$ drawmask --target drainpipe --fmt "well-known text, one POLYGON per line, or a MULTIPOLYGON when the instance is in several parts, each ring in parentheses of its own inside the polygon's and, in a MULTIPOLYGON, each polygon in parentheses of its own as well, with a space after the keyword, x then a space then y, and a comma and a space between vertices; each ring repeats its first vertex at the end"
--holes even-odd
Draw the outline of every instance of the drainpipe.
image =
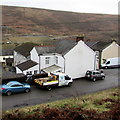
POLYGON ((64 74, 65 72, 65 58, 62 54, 62 56, 64 59, 64 74))
POLYGON ((96 54, 95 52, 94 64, 94 70, 96 70, 96 54))
POLYGON ((100 50, 99 53, 99 68, 100 68, 102 60, 102 50, 100 50))
POLYGON ((41 56, 39 54, 39 75, 41 72, 41 57, 40 59, 41 56))

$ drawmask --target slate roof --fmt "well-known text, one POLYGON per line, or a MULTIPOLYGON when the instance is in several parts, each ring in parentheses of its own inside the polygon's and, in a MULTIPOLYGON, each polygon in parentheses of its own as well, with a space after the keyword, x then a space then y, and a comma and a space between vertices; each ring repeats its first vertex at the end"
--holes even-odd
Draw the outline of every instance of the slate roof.
POLYGON ((87 45, 94 50, 102 51, 104 49, 112 43, 110 42, 99 41, 95 42, 86 42, 87 45))
POLYGON ((29 60, 27 61, 22 63, 16 66, 22 71, 27 70, 28 69, 38 64, 38 63, 35 62, 31 60, 29 60))
POLYGON ((65 54, 70 50, 77 44, 75 40, 59 40, 59 41, 55 43, 56 48, 55 51, 57 53, 65 55, 63 54, 65 54))
POLYGON ((77 43, 73 40, 60 40, 56 42, 55 42, 53 46, 36 46, 35 48, 38 54, 38 55, 46 53, 56 53, 63 54, 63 55, 73 48, 77 43))
POLYGON ((38 55, 46 53, 54 53, 55 51, 55 47, 53 46, 36 46, 35 48, 38 54, 38 55))
POLYGON ((22 55, 26 57, 30 55, 30 52, 35 45, 36 47, 36 44, 32 43, 23 43, 23 44, 15 48, 14 50, 22 55))

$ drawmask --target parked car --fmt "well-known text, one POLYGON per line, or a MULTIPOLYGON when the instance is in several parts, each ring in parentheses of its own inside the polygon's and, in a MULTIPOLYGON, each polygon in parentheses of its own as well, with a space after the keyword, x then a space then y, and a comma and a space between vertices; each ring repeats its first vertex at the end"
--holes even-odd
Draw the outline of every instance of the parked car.
POLYGON ((21 83, 17 81, 11 81, 6 84, 0 85, 0 92, 7 95, 8 96, 9 96, 14 93, 26 92, 26 93, 30 92, 30 85, 25 83, 21 83))
POLYGON ((93 80, 91 81, 95 81, 99 79, 100 79, 104 80, 105 78, 105 73, 104 75, 103 71, 93 71, 95 70, 91 71, 89 69, 86 73, 85 77, 88 79, 93 80))

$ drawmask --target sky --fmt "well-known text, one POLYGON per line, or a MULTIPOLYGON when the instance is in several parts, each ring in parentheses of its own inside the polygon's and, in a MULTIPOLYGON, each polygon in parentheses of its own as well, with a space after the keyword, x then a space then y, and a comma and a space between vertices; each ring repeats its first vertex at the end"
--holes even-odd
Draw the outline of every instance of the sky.
POLYGON ((109 14, 118 14, 118 4, 119 0, 1 0, 0 3, 2 5, 16 6, 29 7, 40 8, 56 10, 68 11, 84 13, 92 13, 109 14))

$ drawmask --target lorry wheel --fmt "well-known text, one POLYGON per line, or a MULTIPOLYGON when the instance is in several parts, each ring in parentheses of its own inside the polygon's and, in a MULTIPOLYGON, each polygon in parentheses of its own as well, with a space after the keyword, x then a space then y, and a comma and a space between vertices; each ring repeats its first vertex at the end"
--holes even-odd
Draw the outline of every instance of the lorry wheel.
POLYGON ((93 82, 97 81, 96 80, 96 78, 93 78, 93 82))
POLYGON ((105 69, 108 69, 108 66, 106 66, 105 69))
POLYGON ((106 77, 102 77, 102 80, 106 79, 104 78, 106 77))
POLYGON ((69 87, 73 85, 72 84, 71 82, 69 83, 68 84, 69 87))
POLYGON ((47 89, 49 91, 53 90, 52 89, 52 87, 48 86, 47 89))

